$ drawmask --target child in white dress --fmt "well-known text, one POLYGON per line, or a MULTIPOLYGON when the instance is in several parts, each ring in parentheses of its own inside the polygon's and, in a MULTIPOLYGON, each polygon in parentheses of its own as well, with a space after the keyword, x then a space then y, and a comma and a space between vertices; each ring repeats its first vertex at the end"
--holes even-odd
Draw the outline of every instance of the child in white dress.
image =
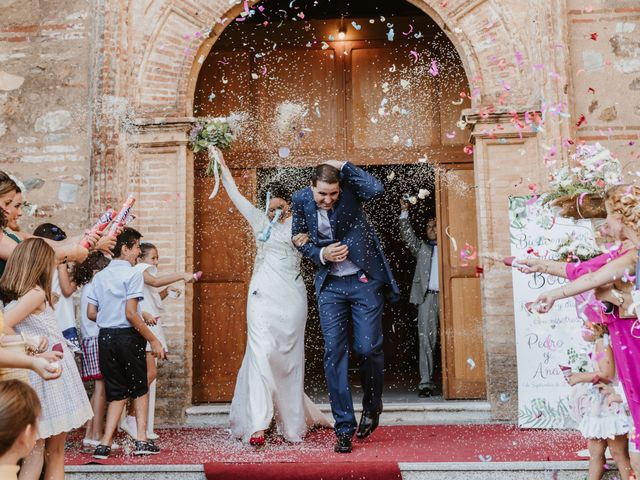
POLYGON ((608 446, 619 470, 620 478, 624 480, 628 479, 631 471, 627 447, 627 435, 630 429, 629 417, 621 403, 609 403, 598 386, 604 384, 614 385, 618 383, 613 356, 609 342, 607 325, 589 322, 583 329, 583 338, 593 346, 590 355, 593 371, 582 373, 572 373, 567 376, 568 383, 573 386, 570 399, 573 415, 578 423, 578 429, 587 440, 590 456, 588 480, 599 480, 605 472, 605 451, 608 446))

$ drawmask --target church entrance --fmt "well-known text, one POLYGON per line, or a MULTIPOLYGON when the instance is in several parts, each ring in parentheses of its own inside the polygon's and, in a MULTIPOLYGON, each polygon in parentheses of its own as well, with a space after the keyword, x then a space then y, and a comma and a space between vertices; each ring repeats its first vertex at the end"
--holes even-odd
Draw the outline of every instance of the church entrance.
MULTIPOLYGON (((387 306, 384 314, 386 391, 417 398, 418 370, 416 308, 407 302, 416 262, 402 242, 398 229, 399 199, 406 194, 417 199, 410 215, 416 232, 423 231, 427 218, 437 215, 441 250, 441 352, 436 379, 445 398, 484 398, 485 386, 479 270, 473 253, 478 247, 477 242, 473 163, 463 150, 466 140, 455 124, 462 109, 469 105, 468 84, 460 58, 442 30, 421 11, 406 2, 360 1, 346 3, 320 2, 312 17, 314 2, 306 2, 302 18, 295 9, 299 2, 268 1, 243 21, 229 25, 202 64, 193 106, 196 116, 224 116, 240 112, 249 119, 248 126, 226 157, 242 192, 253 202, 264 201, 264 189, 273 178, 283 179, 291 192, 306 183, 308 168, 326 159, 346 159, 365 167, 385 183, 386 193, 367 207, 403 292, 400 303, 387 306)), ((194 350, 193 403, 229 401, 246 344, 245 303, 253 260, 254 241, 223 191, 212 202, 207 199, 213 180, 204 176, 205 158, 195 158, 194 266, 205 274, 194 290, 194 350)), ((322 338, 312 296, 306 334, 307 392, 320 401, 327 395, 322 371, 322 338)), ((312 275, 306 266, 308 283, 312 275)), ((357 374, 353 389, 357 395, 357 374)))

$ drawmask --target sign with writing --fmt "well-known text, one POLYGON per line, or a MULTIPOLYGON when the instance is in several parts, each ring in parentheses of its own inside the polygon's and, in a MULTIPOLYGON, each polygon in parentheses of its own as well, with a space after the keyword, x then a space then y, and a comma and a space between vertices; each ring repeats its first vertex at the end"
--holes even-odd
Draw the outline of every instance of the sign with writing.
MULTIPOLYGON (((559 365, 571 365, 575 371, 584 366, 587 345, 581 338, 582 321, 576 312, 576 304, 572 298, 556 302, 551 311, 546 314, 529 313, 525 307, 526 303, 535 301, 541 293, 567 283, 567 279, 540 273, 524 274, 514 268, 512 276, 513 286, 518 379, 519 426, 526 428, 571 428, 576 425, 571 416, 568 399, 571 390, 564 377, 559 365)), ((550 210, 542 205, 540 200, 523 197, 510 197, 509 209, 511 254, 517 258, 536 257, 551 259, 557 258, 556 250, 570 235, 575 239, 593 240, 592 222, 584 220, 578 221, 554 216, 550 210)))

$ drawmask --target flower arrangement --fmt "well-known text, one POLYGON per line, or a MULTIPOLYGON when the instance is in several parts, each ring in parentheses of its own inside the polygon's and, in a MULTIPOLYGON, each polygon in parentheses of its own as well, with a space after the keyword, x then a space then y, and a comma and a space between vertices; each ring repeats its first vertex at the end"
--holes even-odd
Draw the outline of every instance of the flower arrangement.
POLYGON ((579 238, 574 234, 568 234, 565 240, 554 250, 558 254, 558 259, 569 262, 582 261, 588 260, 602 254, 601 250, 598 246, 593 238, 579 238))
POLYGON ((248 115, 244 113, 233 113, 228 117, 223 117, 207 118, 196 123, 191 130, 189 136, 189 145, 194 153, 199 153, 204 151, 208 151, 209 162, 205 173, 208 176, 213 176, 215 179, 214 189, 209 198, 214 198, 219 190, 220 168, 220 160, 218 154, 217 149, 225 150, 230 149, 233 143, 244 128, 248 115))
POLYGON ((552 174, 549 183, 551 189, 545 198, 544 203, 551 202, 552 206, 560 207, 562 216, 574 218, 597 218, 606 216, 603 199, 605 190, 610 187, 622 183, 622 168, 618 160, 604 147, 598 143, 591 145, 581 145, 577 147, 576 152, 571 158, 573 167, 563 167, 552 174))

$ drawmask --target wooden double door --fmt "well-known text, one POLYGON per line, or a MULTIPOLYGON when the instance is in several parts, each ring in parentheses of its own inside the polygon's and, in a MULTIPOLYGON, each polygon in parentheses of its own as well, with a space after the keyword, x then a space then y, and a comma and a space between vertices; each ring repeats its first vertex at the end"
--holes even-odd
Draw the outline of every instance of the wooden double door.
MULTIPOLYGON (((450 64, 461 74, 438 77, 411 74, 414 62, 399 43, 389 44, 381 40, 330 43, 328 48, 281 47, 277 56, 258 58, 233 43, 233 39, 222 39, 203 64, 194 101, 198 116, 223 116, 240 110, 250 117, 249 125, 226 157, 241 191, 255 203, 258 199, 258 171, 263 168, 312 166, 328 158, 348 159, 359 165, 413 165, 425 155, 440 165, 436 170, 436 201, 441 247, 440 277, 442 289, 441 320, 443 391, 446 398, 483 398, 485 394, 484 354, 479 279, 476 271, 477 259, 464 261, 459 251, 467 244, 477 249, 474 190, 460 185, 474 186, 473 166, 462 152, 461 138, 451 138, 450 131, 460 111, 459 92, 466 89, 462 65, 450 64), (295 110, 301 106, 307 111, 283 131, 281 114, 288 108, 295 110), (290 155, 281 155, 284 147, 290 155)), ((230 401, 246 344, 246 300, 253 262, 254 242, 240 214, 236 211, 223 190, 213 201, 207 200, 214 181, 204 176, 205 158, 196 157, 194 179, 194 264, 205 275, 195 286, 193 328, 194 336, 193 403, 230 401)), ((413 46, 427 66, 430 56, 428 37, 421 48, 413 46)), ((389 205, 389 218, 397 218, 397 201, 389 205)))

